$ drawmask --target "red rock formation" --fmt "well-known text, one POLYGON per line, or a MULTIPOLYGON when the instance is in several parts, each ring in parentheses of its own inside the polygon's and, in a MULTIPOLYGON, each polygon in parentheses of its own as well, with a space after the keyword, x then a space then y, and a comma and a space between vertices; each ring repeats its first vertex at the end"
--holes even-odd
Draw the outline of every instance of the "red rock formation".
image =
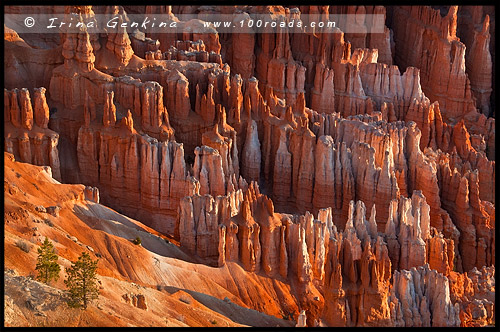
POLYGON ((212 148, 207 146, 203 146, 195 148, 195 162, 193 168, 193 174, 200 182, 200 192, 202 195, 206 194, 210 194, 214 196, 226 194, 226 186, 225 175, 222 166, 222 158, 218 150, 212 148))
POLYGON ((434 231, 432 235, 429 239, 428 246, 427 257, 426 261, 428 262, 431 269, 436 270, 444 275, 449 276, 454 267, 454 239, 447 239, 443 238, 443 234, 435 232, 435 229, 430 229, 434 231))
POLYGON ((318 140, 315 153, 315 182, 313 198, 313 205, 316 207, 324 207, 335 206, 335 196, 331 194, 335 192, 335 173, 334 150, 334 143, 331 136, 321 136, 318 140))
POLYGON ((150 53, 156 59, 162 59, 182 61, 182 60, 187 61, 210 62, 219 64, 221 67, 223 66, 220 55, 213 52, 207 53, 205 43, 201 40, 196 41, 184 40, 175 40, 175 46, 171 46, 168 51, 163 54, 159 51, 153 52, 146 52, 146 57, 150 53))
MULTIPOLYGON (((225 232, 224 228, 220 228, 219 225, 223 225, 239 210, 243 197, 242 190, 231 192, 230 196, 218 196, 214 199, 212 196, 208 195, 201 196, 197 195, 184 197, 180 202, 179 213, 179 232, 181 245, 186 247, 190 252, 195 253, 200 257, 206 259, 207 263, 215 264, 221 259, 225 263, 225 251, 220 251, 221 243, 225 242, 225 237, 220 237, 219 233, 221 229, 225 232)), ((226 246, 222 244, 222 249, 226 246)))
MULTIPOLYGON (((159 47, 162 52, 166 52, 171 45, 174 45, 176 38, 175 34, 165 33, 151 32, 147 32, 146 36, 154 40, 159 40, 159 47)), ((162 14, 165 18, 165 22, 180 22, 177 18, 172 12, 172 6, 168 5, 164 6, 145 6, 145 14, 162 14)))
POLYGON ((142 82, 129 76, 124 76, 116 79, 116 82, 114 86, 116 102, 125 108, 131 109, 135 115, 140 116, 139 126, 143 131, 158 139, 163 139, 167 140, 173 137, 174 129, 170 126, 169 115, 166 108, 164 104, 164 90, 162 86, 156 82, 142 82))
POLYGON ((290 139, 290 145, 293 161, 292 187, 294 196, 296 200, 298 208, 302 211, 305 211, 312 203, 313 186, 315 165, 314 160, 314 148, 315 136, 306 126, 299 131, 293 132, 290 139))
POLYGON ((59 135, 55 132, 47 128, 49 120, 49 110, 45 96, 45 87, 35 89, 34 99, 32 103, 28 89, 24 88, 20 90, 16 89, 10 90, 5 89, 4 92, 5 151, 13 154, 15 158, 23 162, 39 165, 46 165, 51 167, 51 171, 54 178, 61 181, 59 153, 57 147, 59 139, 59 135))
POLYGON ((466 274, 453 273, 450 277, 450 292, 452 300, 457 302, 460 307, 460 318, 462 327, 481 326, 487 326, 493 324, 495 315, 494 310, 494 282, 493 277, 495 272, 493 266, 486 268, 485 266, 480 270, 474 268, 466 274))
POLYGON ((239 179, 239 161, 237 149, 236 134, 233 128, 225 123, 225 112, 221 111, 221 123, 214 125, 213 130, 203 133, 202 138, 202 144, 215 149, 219 152, 222 162, 222 168, 225 179, 227 183, 227 192, 234 191, 238 186, 235 180, 239 179), (223 135, 219 134, 219 127, 221 127, 223 135), (231 138, 226 136, 231 136, 231 138))
POLYGON ((316 69, 315 85, 311 90, 311 108, 319 112, 324 113, 331 113, 335 110, 331 107, 336 104, 334 104, 334 70, 332 69, 325 68, 325 66, 321 64, 317 64, 316 69))
MULTIPOLYGON (((398 321, 397 308, 405 287, 399 288, 394 295, 389 296, 392 262, 397 263, 396 269, 426 265, 426 240, 432 241, 429 226, 429 207, 419 192, 414 193, 413 199, 401 198, 399 218, 391 219, 384 236, 379 235, 374 217, 376 208, 372 209, 370 220, 365 219, 365 205, 360 201, 350 204, 349 219, 343 232, 338 232, 332 221, 331 208, 321 210, 317 221, 309 212, 299 217, 275 213, 271 201, 259 192, 256 185, 252 184, 246 192, 237 191, 234 202, 229 196, 219 197, 215 200, 209 196, 196 196, 183 199, 181 207, 181 223, 185 234, 180 237, 192 251, 203 257, 209 251, 220 255, 207 260, 222 265, 228 260, 240 261, 246 271, 261 271, 272 277, 292 275, 306 289, 317 282, 325 286, 326 295, 323 309, 317 312, 311 307, 308 312, 316 319, 321 315, 327 323, 337 325, 355 325, 392 324, 398 321), (208 236, 220 236, 218 247, 198 244, 208 236), (392 239, 398 242, 398 259, 394 258, 392 239), (206 220, 211 220, 210 232, 205 231, 206 220), (218 220, 220 227, 214 227, 213 222, 218 220), (225 208, 218 209, 223 201, 225 208), (384 238, 389 240, 386 245, 384 238)), ((422 326, 431 326, 430 313, 437 308, 419 299, 414 301, 423 314, 422 326)), ((441 318, 434 314, 435 320, 432 324, 443 324, 443 319, 448 319, 447 324, 456 324, 448 317, 441 318)), ((434 250, 430 254, 434 263, 434 250)), ((435 248, 431 242, 430 248, 435 248)))
MULTIPOLYGON (((127 66, 131 59, 134 53, 131 46, 131 42, 127 32, 125 28, 120 28, 118 33, 109 33, 107 41, 105 47, 113 53, 121 66, 127 66)), ((120 18, 119 25, 123 22, 120 18)))
POLYGON ((386 13, 386 8, 382 6, 330 6, 329 10, 331 14, 346 14, 349 16, 340 16, 339 27, 347 26, 358 31, 357 33, 345 33, 345 39, 351 43, 353 49, 358 48, 364 49, 365 48, 378 49, 379 61, 386 64, 392 64, 391 35, 389 28, 383 26, 383 33, 375 32, 376 23, 374 21, 375 17, 371 15, 382 15, 385 19, 386 13))
POLYGON ((99 203, 99 192, 98 188, 89 186, 86 186, 84 192, 85 199, 91 201, 95 203, 99 203))
POLYGON ((21 113, 21 127, 29 131, 33 128, 33 110, 31 100, 30 98, 28 89, 24 88, 19 91, 18 99, 21 113))
POLYGON ((435 270, 431 270, 427 264, 410 270, 403 270, 394 272, 394 281, 390 293, 389 300, 394 326, 424 326, 429 327, 460 326, 460 320, 459 316, 460 310, 458 303, 453 304, 450 297, 449 279, 435 270))
POLYGON ((146 222, 161 230, 174 234, 175 230, 175 220, 179 200, 187 194, 193 194, 199 190, 199 183, 188 174, 184 159, 184 153, 182 145, 175 142, 160 142, 146 135, 142 136, 135 131, 131 132, 118 125, 111 125, 107 127, 101 127, 93 123, 90 127, 81 126, 78 136, 78 161, 81 177, 85 183, 101 188, 101 200, 107 204, 130 214, 140 217, 146 222))
POLYGON ((249 78, 254 75, 255 59, 254 49, 256 36, 255 35, 252 28, 249 28, 247 23, 250 19, 250 16, 246 13, 237 13, 232 21, 237 24, 242 24, 239 22, 243 21, 243 28, 238 27, 238 32, 232 35, 232 48, 226 50, 230 52, 230 56, 226 55, 226 58, 235 72, 240 74, 242 78, 249 78))
MULTIPOLYGON (((393 62, 392 58, 393 50, 392 52, 393 46, 392 33, 388 27, 384 26, 384 33, 376 33, 372 32, 367 34, 367 47, 371 49, 378 49, 378 62, 387 64, 391 66, 393 62)), ((386 16, 386 8, 382 6, 374 6, 371 8, 369 8, 373 6, 367 6, 367 13, 374 15, 384 15, 384 19, 386 16)), ((367 22, 368 31, 372 31, 373 28, 369 24, 373 22, 367 22)))
POLYGON ((486 15, 481 30, 478 31, 474 30, 474 36, 472 45, 466 56, 466 65, 467 71, 471 84, 471 89, 476 100, 476 104, 482 113, 489 117, 490 113, 490 96, 492 91, 491 86, 492 78, 492 61, 490 51, 490 36, 489 32, 490 24, 490 20, 489 15, 486 15))
POLYGON ((113 81, 112 77, 96 70, 94 66, 95 58, 90 40, 87 31, 83 30, 77 33, 68 33, 64 35, 63 49, 62 53, 64 57, 64 65, 54 69, 49 88, 51 98, 55 101, 59 102, 69 109, 74 109, 79 105, 83 105, 87 91, 93 97, 96 102, 103 103, 105 99, 104 93, 102 87, 113 81))
POLYGON ((147 60, 148 54, 153 54, 153 61, 155 55, 160 54, 161 59, 165 58, 159 49, 160 43, 158 40, 147 37, 142 33, 137 30, 135 33, 130 34, 129 37, 131 43, 130 45, 134 53, 138 56, 147 60))
POLYGON ((273 172, 273 197, 274 201, 280 204, 285 204, 291 195, 292 162, 292 156, 287 147, 286 141, 287 139, 285 130, 281 130, 279 133, 279 146, 276 152, 274 169, 273 172))
POLYGON ((252 121, 248 123, 246 133, 246 137, 241 157, 242 161, 242 174, 244 178, 250 181, 254 181, 258 182, 260 178, 261 164, 261 148, 258 136, 256 121, 252 121))
POLYGON ((451 6, 446 17, 441 17, 439 10, 435 10, 429 7, 394 7, 393 22, 394 39, 396 44, 395 63, 403 67, 415 66, 421 70, 422 89, 430 100, 437 100, 446 118, 458 118, 475 109, 471 88, 465 69, 465 45, 456 37, 457 19, 457 6, 451 6), (410 35, 418 42, 410 46, 406 41, 410 35), (440 76, 439 80, 433 79, 440 76))
POLYGON ((389 254, 395 267, 402 269, 407 269, 424 265, 427 259, 426 250, 426 242, 430 237, 430 225, 429 206, 426 202, 421 192, 415 191, 412 196, 412 199, 401 197, 397 207, 397 200, 393 206, 391 203, 389 220, 386 225, 385 233, 388 238, 389 250, 389 254), (398 243, 393 242, 396 238, 398 243))
POLYGON ((443 220, 446 219, 446 212, 441 207, 441 203, 439 195, 439 188, 437 174, 437 170, 434 162, 431 161, 427 154, 422 153, 418 147, 418 142, 421 134, 416 127, 415 123, 410 123, 407 133, 406 140, 406 149, 408 156, 408 191, 410 192, 416 189, 421 190, 430 206, 431 226, 436 228, 440 232, 443 228, 443 220))
POLYGON ((494 219, 491 214, 494 211, 487 202, 483 202, 479 196, 479 186, 478 171, 464 170, 461 172, 456 169, 451 170, 449 159, 445 157, 439 161, 440 175, 439 181, 442 185, 441 197, 443 204, 448 210, 457 228, 460 232, 460 239, 458 246, 461 256, 461 262, 457 263, 457 270, 466 272, 470 270, 474 267, 480 267, 493 264, 494 254, 494 219))
MULTIPOLYGON (((345 298, 349 320, 347 320, 346 325, 371 326, 376 320, 378 325, 388 325, 390 317, 390 313, 387 301, 389 282, 391 275, 391 263, 387 246, 383 240, 376 232, 377 226, 373 218, 368 222, 365 217, 365 205, 359 200, 354 209, 354 202, 350 203, 349 218, 342 236, 343 244, 337 244, 338 247, 342 247, 339 258, 342 266, 342 284, 345 291, 345 298)), ((331 265, 332 272, 331 282, 340 277, 335 275, 336 265, 331 265)), ((326 302, 324 308, 328 308, 330 303, 326 302)), ((330 287, 335 288, 334 284, 330 282, 330 287)), ((334 302, 333 307, 340 305, 334 302)), ((372 215, 376 212, 373 208, 372 215)))
POLYGON ((36 125, 43 129, 47 129, 49 120, 49 108, 46 101, 45 95, 46 89, 43 87, 34 89, 34 116, 36 125))

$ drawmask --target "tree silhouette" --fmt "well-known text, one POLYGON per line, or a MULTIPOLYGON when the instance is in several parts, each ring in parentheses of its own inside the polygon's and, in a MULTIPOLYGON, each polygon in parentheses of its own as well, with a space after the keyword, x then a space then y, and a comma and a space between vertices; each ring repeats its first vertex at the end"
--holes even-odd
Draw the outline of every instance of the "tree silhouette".
POLYGON ((99 286, 96 272, 97 270, 98 259, 94 262, 88 253, 82 251, 82 254, 75 263, 73 263, 71 267, 66 269, 67 275, 66 279, 64 282, 68 289, 69 293, 69 297, 68 305, 75 308, 82 307, 83 309, 87 309, 88 304, 92 302, 93 300, 98 298, 99 292, 99 286))
POLYGON ((58 258, 53 245, 46 236, 43 243, 38 249, 38 254, 37 263, 35 268, 38 272, 37 280, 48 284, 52 280, 57 281, 59 278, 60 267, 58 263, 57 264, 58 258))

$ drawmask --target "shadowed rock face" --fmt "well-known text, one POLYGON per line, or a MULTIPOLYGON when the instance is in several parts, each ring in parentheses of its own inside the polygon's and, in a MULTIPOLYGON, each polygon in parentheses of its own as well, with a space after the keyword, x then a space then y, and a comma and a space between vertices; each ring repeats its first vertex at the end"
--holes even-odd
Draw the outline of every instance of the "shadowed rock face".
MULTIPOLYGON (((492 98, 494 15, 488 6, 434 8, 427 6, 300 6, 296 8, 277 6, 144 6, 66 6, 52 11, 80 14, 83 20, 93 20, 96 13, 118 15, 121 21, 127 21, 126 11, 145 15, 159 13, 179 23, 176 34, 128 32, 124 29, 100 35, 84 30, 61 32, 60 40, 22 39, 11 29, 6 30, 6 85, 26 84, 4 91, 5 150, 22 162, 50 166, 53 177, 59 181, 86 184, 85 195, 178 240, 182 249, 201 263, 222 269, 237 265, 243 273, 254 274, 290 287, 275 297, 289 299, 279 305, 283 317, 292 312, 298 326, 484 326, 494 323, 495 202, 495 112, 492 98), (202 21, 204 13, 234 14, 234 20, 249 20, 252 14, 265 14, 270 19, 300 19, 301 13, 324 20, 331 14, 349 14, 348 23, 357 26, 360 33, 281 29, 259 34, 249 27, 240 33, 220 34, 213 27, 194 33, 199 20, 179 21, 178 14, 197 13, 202 21), (33 71, 37 82, 48 82, 47 87, 35 87, 22 76, 26 68, 36 68, 47 61, 47 71, 33 71), (385 16, 384 32, 375 34, 369 13, 385 16), (45 55, 29 45, 36 43, 59 54, 60 60, 40 59, 45 55), (26 60, 19 55, 21 46, 36 56, 26 60)), ((255 309, 275 314, 279 312, 244 295, 239 291, 243 302, 255 309)), ((138 308, 149 308, 142 298, 134 297, 138 308)), ((7 13, 26 10, 7 6, 7 13)))

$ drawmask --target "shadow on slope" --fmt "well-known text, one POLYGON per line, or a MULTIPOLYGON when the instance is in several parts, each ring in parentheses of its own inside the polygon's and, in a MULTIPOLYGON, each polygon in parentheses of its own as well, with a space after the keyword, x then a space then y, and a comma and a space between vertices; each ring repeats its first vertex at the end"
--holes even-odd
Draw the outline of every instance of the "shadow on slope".
MULTIPOLYGON (((162 289, 172 294, 179 292, 185 292, 192 296, 195 300, 214 311, 219 313, 237 323, 257 327, 291 327, 295 326, 295 322, 278 318, 252 309, 246 308, 232 302, 227 298, 221 300, 215 297, 202 293, 187 289, 184 289, 172 286, 161 286, 162 289)), ((183 302, 182 298, 179 299, 183 302)))
POLYGON ((174 258, 193 263, 203 263, 195 257, 186 253, 176 245, 172 243, 167 239, 160 237, 159 233, 150 228, 107 207, 97 203, 89 202, 85 205, 75 204, 73 210, 74 214, 93 229, 100 230, 109 234, 123 238, 131 241, 138 236, 140 237, 142 246, 149 251, 162 256, 174 258))

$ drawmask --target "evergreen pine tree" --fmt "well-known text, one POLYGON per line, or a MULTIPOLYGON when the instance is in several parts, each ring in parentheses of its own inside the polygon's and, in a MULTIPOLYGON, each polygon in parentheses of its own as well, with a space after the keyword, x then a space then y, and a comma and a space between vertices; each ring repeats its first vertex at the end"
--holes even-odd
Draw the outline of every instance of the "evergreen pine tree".
POLYGON ((52 280, 57 281, 59 278, 60 267, 58 263, 58 257, 55 252, 55 248, 46 236, 43 243, 38 249, 38 256, 37 260, 36 269, 38 272, 37 280, 48 284, 52 280))
POLYGON ((82 254, 75 263, 73 263, 71 267, 66 269, 67 275, 66 279, 64 282, 68 289, 70 298, 68 302, 69 306, 78 308, 79 307, 86 309, 89 303, 98 298, 99 292, 99 286, 96 272, 98 260, 93 261, 88 253, 83 252, 82 254))

